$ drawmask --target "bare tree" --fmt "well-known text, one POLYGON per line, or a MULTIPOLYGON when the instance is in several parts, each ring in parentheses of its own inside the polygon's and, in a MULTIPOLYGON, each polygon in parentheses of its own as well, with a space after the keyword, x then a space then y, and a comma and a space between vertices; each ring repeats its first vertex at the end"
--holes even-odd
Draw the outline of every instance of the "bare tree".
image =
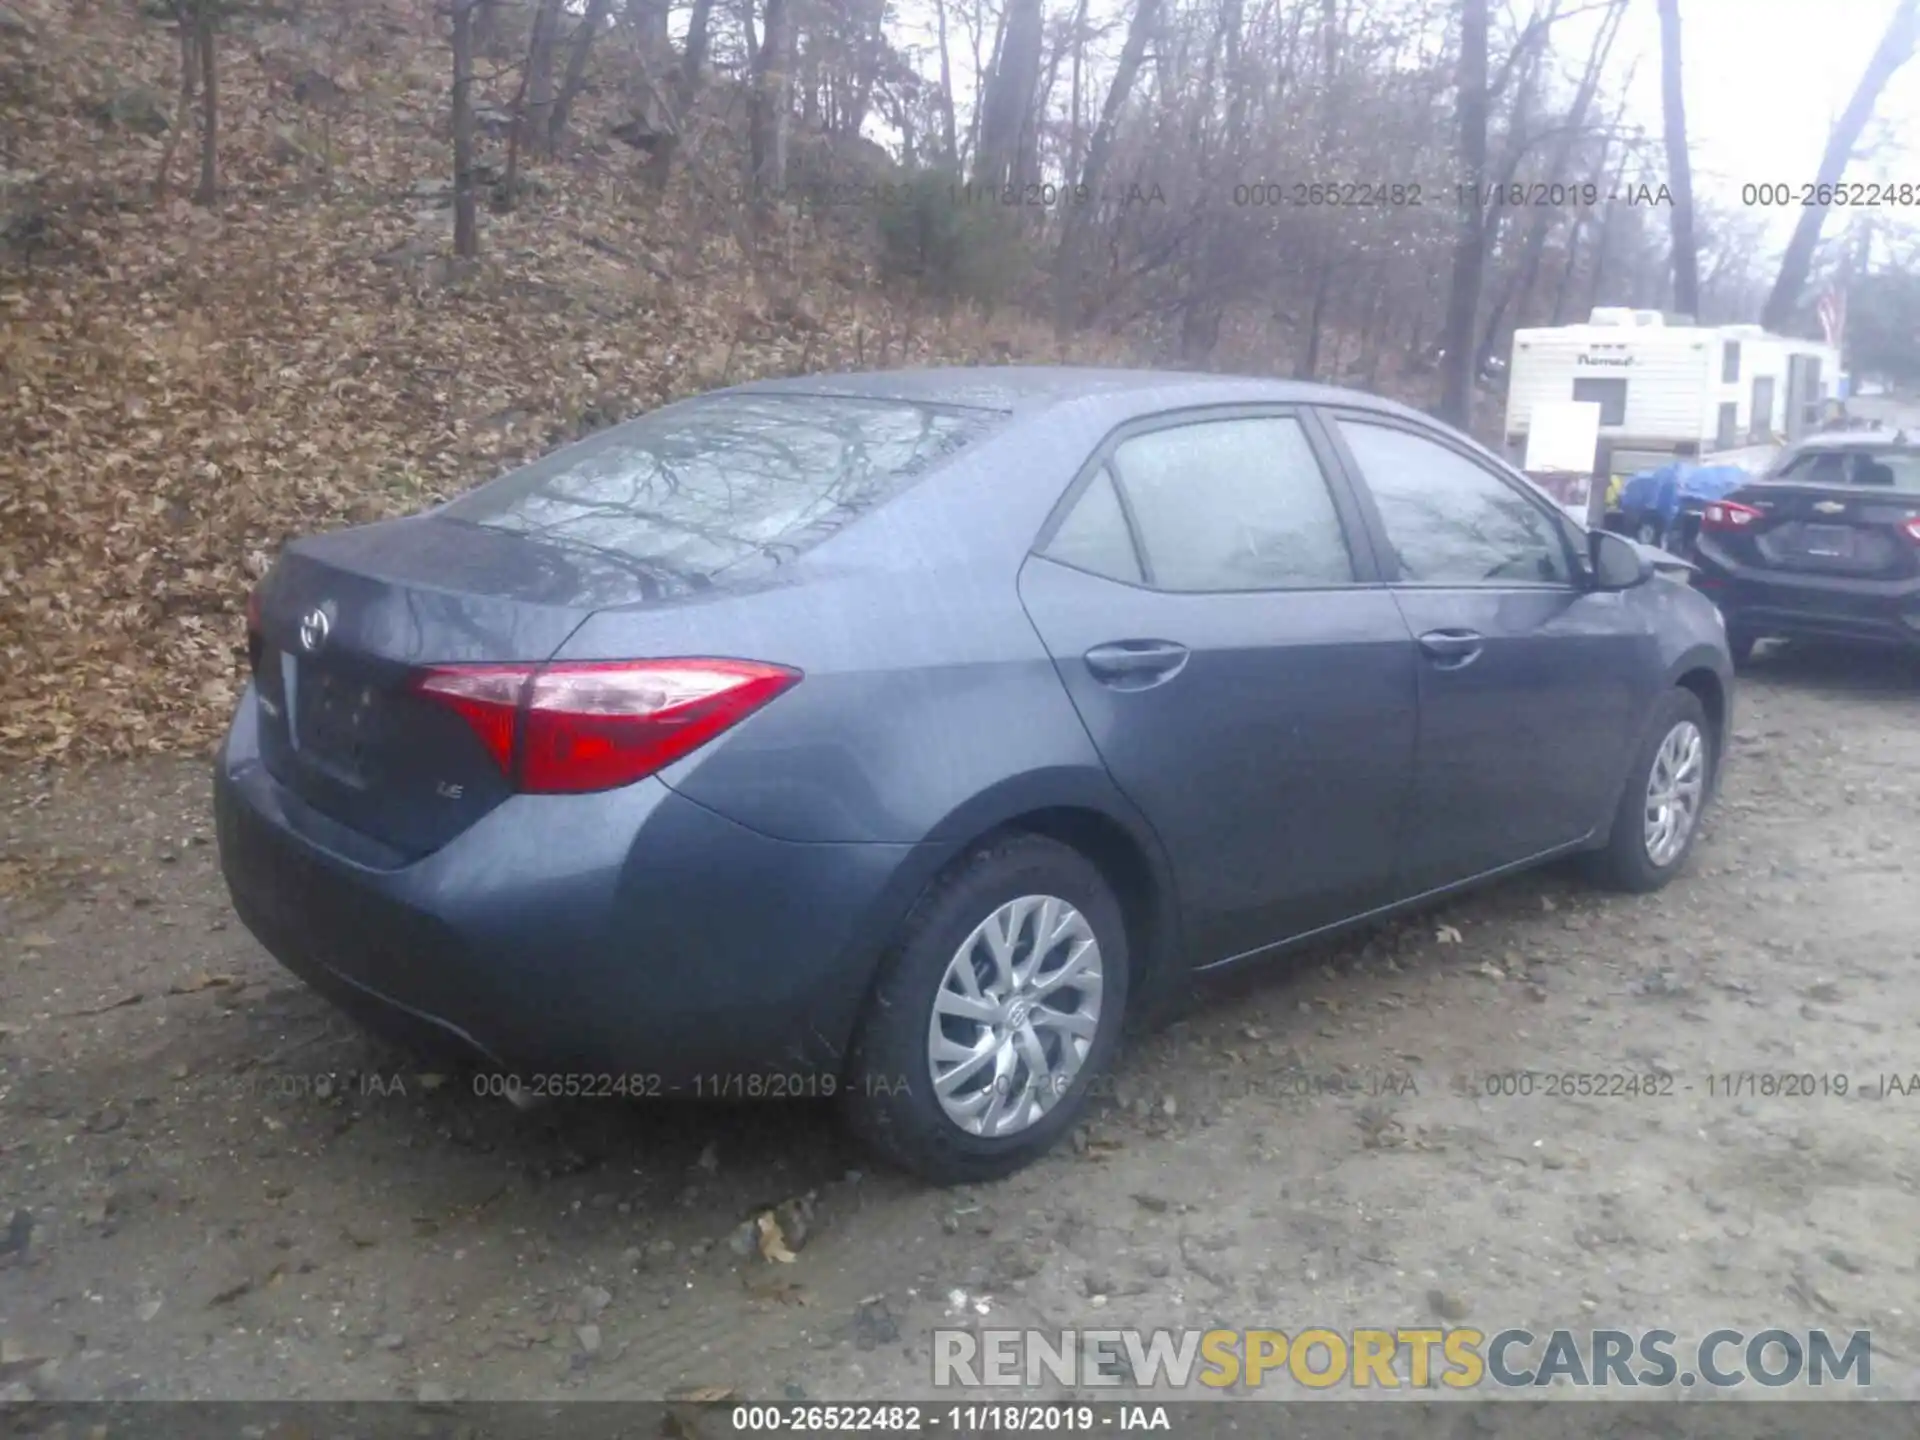
MULTIPOLYGON (((1158 19, 1160 0, 1138 0, 1099 122, 1089 143, 1087 160, 1079 181, 1088 195, 1098 195, 1103 184, 1119 124, 1158 19)), ((1080 293, 1092 206, 1080 205, 1068 209, 1056 261, 1055 294, 1055 329, 1057 338, 1065 339, 1080 323, 1080 293)))
MULTIPOLYGON (((1550 184, 1560 184, 1574 172, 1574 158, 1582 140, 1587 138, 1587 118, 1626 11, 1627 0, 1609 0, 1608 9, 1597 30, 1572 102, 1548 156, 1544 172, 1550 184)), ((1534 206, 1518 264, 1512 267, 1487 320, 1479 352, 1483 358, 1493 355, 1501 341, 1502 324, 1511 308, 1516 326, 1521 322, 1538 281, 1539 272, 1557 212, 1550 206, 1534 206)))
POLYGON ((708 61, 713 0, 694 0, 690 13, 684 52, 680 64, 675 98, 679 116, 684 117, 690 109, 699 90, 708 61))
POLYGON ((981 100, 980 133, 973 169, 974 181, 991 190, 1016 181, 1021 136, 1028 123, 1041 68, 1043 33, 1042 0, 1009 0, 999 51, 981 100))
POLYGON ((552 132, 552 117, 557 98, 553 77, 553 62, 557 43, 559 22, 564 0, 537 0, 524 75, 525 113, 516 123, 527 132, 520 139, 531 148, 546 152, 552 132))
MULTIPOLYGON (((1913 55, 1920 22, 1920 0, 1899 0, 1847 106, 1832 128, 1815 182, 1827 191, 1840 182, 1885 86, 1913 55)), ((1829 205, 1816 203, 1802 209, 1771 292, 1762 311, 1761 322, 1766 329, 1778 332, 1790 325, 1807 279, 1829 205)))
MULTIPOLYGON (((588 0, 584 14, 573 35, 564 79, 552 107, 548 123, 547 148, 556 153, 563 147, 572 106, 583 86, 594 41, 605 27, 613 0, 588 0)), ((643 31, 642 52, 647 51, 648 44, 643 31)))
POLYGON ((1699 278, 1694 205, 1684 99, 1681 19, 1678 0, 1659 0, 1661 35, 1664 142, 1673 203, 1670 212, 1674 309, 1688 315, 1699 315, 1699 278))
POLYGON ((478 255, 478 233, 474 189, 473 160, 473 112, 471 94, 473 75, 473 11, 478 0, 452 0, 452 32, 453 74, 451 90, 451 118, 454 158, 454 184, 455 254, 462 258, 472 258, 478 255))
POLYGON ((957 165, 959 157, 952 77, 951 55, 947 19, 947 0, 934 0, 936 13, 942 134, 945 158, 950 165, 957 165))
POLYGON ((750 160, 754 192, 763 199, 779 195, 786 183, 793 40, 792 0, 766 0, 761 41, 753 66, 753 85, 749 121, 750 160))
POLYGON ((155 202, 160 203, 165 200, 174 158, 180 138, 185 132, 192 114, 192 105, 196 95, 199 66, 199 36, 191 18, 189 0, 177 0, 174 6, 179 52, 179 91, 176 113, 157 166, 155 182, 155 202))

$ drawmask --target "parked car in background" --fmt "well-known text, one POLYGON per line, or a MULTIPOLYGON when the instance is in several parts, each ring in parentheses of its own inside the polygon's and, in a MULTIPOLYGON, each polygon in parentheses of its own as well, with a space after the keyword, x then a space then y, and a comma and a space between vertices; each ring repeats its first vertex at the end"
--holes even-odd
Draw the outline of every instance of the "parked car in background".
POLYGON ((1892 433, 1853 431, 1816 436, 1788 450, 1765 475, 1705 506, 1694 547, 1695 583, 1723 611, 1735 659, 1746 660, 1759 639, 1774 637, 1860 641, 1904 647, 1920 647, 1920 446, 1892 433))
POLYGON ((880 1151, 937 1182, 1001 1175, 1040 1154, 1080 1115, 1131 1018, 1152 1017, 1193 977, 1552 858, 1583 852, 1610 884, 1650 891, 1681 870, 1712 792, 1729 719, 1731 668, 1716 611, 1622 536, 1587 533, 1488 451, 1400 405, 1339 389, 1198 375, 1040 368, 908 372, 762 381, 668 406, 568 447, 428 513, 290 543, 250 604, 251 677, 216 765, 221 861, 238 914, 279 960, 379 1030, 463 1053, 525 1094, 675 1096, 834 1095, 880 1151))

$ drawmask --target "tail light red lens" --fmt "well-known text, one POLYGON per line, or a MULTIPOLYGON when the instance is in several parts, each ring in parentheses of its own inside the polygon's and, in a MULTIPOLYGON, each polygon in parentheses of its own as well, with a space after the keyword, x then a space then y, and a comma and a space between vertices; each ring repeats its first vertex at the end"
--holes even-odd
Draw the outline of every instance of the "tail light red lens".
POLYGON ((1909 518, 1902 523, 1901 528, 1906 537, 1915 544, 1920 544, 1920 515, 1909 518))
POLYGON ((416 692, 455 711, 470 725, 507 776, 517 777, 517 788, 528 793, 579 793, 617 788, 653 774, 721 734, 800 681, 800 673, 787 667, 734 660, 678 659, 656 661, 564 663, 536 667, 483 665, 434 667, 415 681, 416 692))
POLYGON ((1764 516, 1765 512, 1754 507, 1732 501, 1715 501, 1706 505, 1702 512, 1701 529, 1720 532, 1745 530, 1764 516))

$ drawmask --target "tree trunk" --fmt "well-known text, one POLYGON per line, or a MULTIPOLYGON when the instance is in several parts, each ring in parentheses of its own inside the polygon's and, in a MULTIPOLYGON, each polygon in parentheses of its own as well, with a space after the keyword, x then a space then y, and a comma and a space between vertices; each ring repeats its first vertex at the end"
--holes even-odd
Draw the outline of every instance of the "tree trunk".
MULTIPOLYGON (((1160 0, 1136 0, 1135 11, 1099 122, 1091 138, 1081 183, 1089 195, 1099 195, 1112 150, 1118 123, 1142 63, 1148 41, 1154 30, 1160 0)), ((1054 318, 1056 338, 1063 341, 1076 329, 1079 321, 1081 274, 1094 205, 1069 206, 1056 262, 1054 318)))
POLYGON ((525 78, 527 100, 523 139, 529 148, 544 152, 551 133, 552 117, 557 99, 553 79, 553 62, 562 0, 538 0, 529 45, 525 78))
POLYGON ((677 113, 675 123, 684 124, 699 89, 707 63, 710 46, 710 31, 713 0, 694 0, 690 15, 684 53, 681 63, 676 90, 677 113))
POLYGON ((196 203, 210 206, 216 201, 218 193, 218 108, 216 54, 216 18, 210 0, 200 0, 195 9, 198 44, 198 63, 201 103, 201 142, 199 183, 194 199, 196 203))
POLYGON ((762 200, 775 197, 785 188, 789 124, 792 41, 791 0, 766 0, 761 46, 754 62, 753 85, 749 124, 753 189, 762 200))
POLYGON ((180 78, 179 95, 174 122, 164 146, 157 168, 155 183, 155 205, 165 202, 174 158, 180 138, 186 131, 192 119, 192 105, 197 87, 198 65, 198 36, 187 13, 178 12, 178 39, 180 54, 180 78))
POLYGON ((1659 0, 1665 153, 1673 203, 1670 212, 1674 310, 1697 318, 1699 311, 1699 281, 1689 149, 1684 100, 1681 24, 1678 0, 1659 0))
MULTIPOLYGON (((1569 172, 1579 140, 1583 137, 1586 118, 1625 11, 1625 0, 1614 0, 1598 30, 1571 107, 1548 160, 1546 175, 1562 178, 1569 172)), ((1523 247, 1520 262, 1511 283, 1502 289, 1485 326, 1479 354, 1484 358, 1495 354, 1506 313, 1511 306, 1515 327, 1521 325, 1538 279, 1547 241, 1555 218, 1553 209, 1536 206, 1523 247)))
POLYGON ((1470 430, 1476 367, 1476 319, 1485 263, 1483 189, 1487 167, 1488 75, 1488 0, 1463 0, 1457 101, 1462 185, 1444 332, 1440 418, 1462 430, 1470 430))
POLYGON ((973 180, 990 191, 1017 182, 1021 136, 1027 127, 1040 72, 1043 41, 1042 0, 1009 0, 1003 42, 983 96, 979 147, 974 161, 973 180))
MULTIPOLYGON (((1920 0, 1900 0, 1847 106, 1833 128, 1815 182, 1821 187, 1838 185, 1886 84, 1911 57, 1916 43, 1916 27, 1920 22, 1920 0)), ((1807 278, 1829 206, 1812 204, 1802 210, 1761 317, 1762 327, 1779 334, 1791 323, 1807 278)))
POLYGON ((605 24, 613 0, 588 0, 586 10, 573 37, 564 79, 551 111, 547 141, 549 150, 557 152, 563 147, 572 106, 584 83, 587 65, 594 42, 605 24))
POLYGON ((471 93, 473 70, 473 11, 476 0, 454 0, 452 11, 453 74, 451 93, 451 118, 454 160, 454 246, 457 257, 472 258, 478 255, 478 237, 473 174, 473 119, 471 93))
POLYGON ((946 0, 935 0, 940 72, 940 105, 945 157, 948 163, 957 169, 959 161, 956 118, 953 89, 946 0))
POLYGON ((656 73, 663 73, 672 57, 669 23, 670 19, 668 0, 627 0, 624 13, 627 21, 633 28, 636 41, 645 57, 656 73))
POLYGON ((473 53, 487 53, 498 40, 500 0, 476 0, 471 20, 472 28, 471 46, 473 53))

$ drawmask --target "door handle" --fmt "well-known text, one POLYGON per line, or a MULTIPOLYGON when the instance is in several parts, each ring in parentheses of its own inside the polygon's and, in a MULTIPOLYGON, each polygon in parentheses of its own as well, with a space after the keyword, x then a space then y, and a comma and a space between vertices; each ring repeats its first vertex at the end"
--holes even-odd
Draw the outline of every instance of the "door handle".
POLYGON ((1129 640, 1099 645, 1086 652, 1083 658, 1088 668, 1096 678, 1117 688, 1143 688, 1171 679, 1184 667, 1190 653, 1187 647, 1174 642, 1155 640, 1129 640))
POLYGON ((1484 637, 1473 631, 1462 629, 1442 629, 1421 634, 1418 643, 1423 652, 1435 662, 1437 668, 1448 669, 1460 668, 1468 664, 1480 654, 1484 644, 1484 637))

